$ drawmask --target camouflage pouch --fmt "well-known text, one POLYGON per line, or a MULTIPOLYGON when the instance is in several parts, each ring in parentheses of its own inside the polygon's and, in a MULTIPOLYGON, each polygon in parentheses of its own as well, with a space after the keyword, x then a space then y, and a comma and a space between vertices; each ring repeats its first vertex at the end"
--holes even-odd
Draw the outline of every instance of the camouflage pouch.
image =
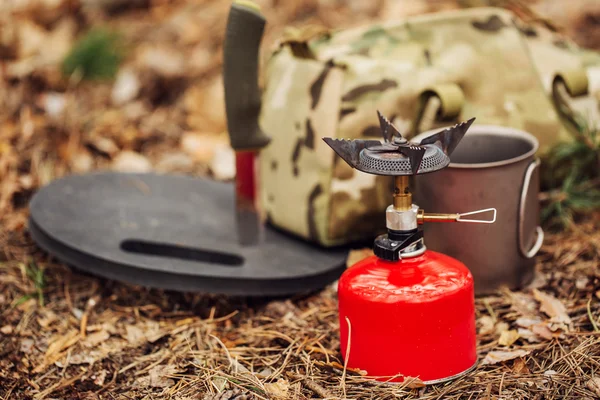
MULTIPOLYGON (((389 178, 360 173, 339 160, 321 138, 325 136, 344 138, 381 138, 376 113, 378 109, 409 137, 428 129, 446 126, 476 116, 476 124, 492 124, 519 128, 534 134, 540 142, 542 152, 560 140, 569 140, 569 134, 549 95, 547 82, 550 77, 560 75, 569 68, 550 70, 542 60, 542 52, 531 36, 524 35, 513 14, 503 9, 476 8, 415 17, 402 21, 336 32, 299 33, 284 39, 270 57, 264 70, 264 90, 261 101, 260 126, 273 140, 260 154, 261 200, 268 219, 274 225, 327 247, 362 239, 369 239, 385 230, 384 210, 390 201, 391 182, 389 178)), ((579 53, 572 53, 580 65, 586 65, 579 53)), ((573 95, 581 94, 576 87, 573 95)))

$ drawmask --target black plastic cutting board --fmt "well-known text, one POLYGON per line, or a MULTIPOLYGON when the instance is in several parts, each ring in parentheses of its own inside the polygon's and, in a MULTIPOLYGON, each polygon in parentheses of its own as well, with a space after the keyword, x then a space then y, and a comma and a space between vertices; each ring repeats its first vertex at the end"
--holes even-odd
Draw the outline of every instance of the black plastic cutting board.
POLYGON ((40 247, 65 263, 94 275, 144 286, 175 290, 250 296, 289 295, 319 289, 336 280, 344 270, 348 248, 325 249, 266 226, 264 242, 255 247, 242 247, 237 243, 233 184, 180 175, 132 174, 108 172, 99 172, 86 175, 74 175, 59 179, 40 189, 31 200, 29 227, 32 237, 40 247))

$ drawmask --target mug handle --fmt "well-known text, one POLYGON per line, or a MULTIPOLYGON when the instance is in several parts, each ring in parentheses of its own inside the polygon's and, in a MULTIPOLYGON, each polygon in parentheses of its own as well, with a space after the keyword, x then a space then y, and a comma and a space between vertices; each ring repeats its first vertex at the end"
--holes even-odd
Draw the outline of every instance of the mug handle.
POLYGON ((530 259, 534 257, 540 249, 543 243, 544 237, 544 232, 540 226, 536 227, 537 238, 531 249, 527 250, 523 242, 524 235, 523 232, 524 228, 523 225, 526 199, 533 173, 540 163, 539 159, 536 159, 530 163, 525 173, 521 194, 519 209, 519 224, 518 228, 519 240, 519 249, 522 255, 528 259, 530 259))

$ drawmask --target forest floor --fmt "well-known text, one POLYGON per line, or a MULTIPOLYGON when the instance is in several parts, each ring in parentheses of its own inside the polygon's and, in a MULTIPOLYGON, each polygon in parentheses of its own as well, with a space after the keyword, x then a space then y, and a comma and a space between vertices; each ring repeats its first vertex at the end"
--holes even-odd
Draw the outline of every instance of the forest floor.
MULTIPOLYGON (((417 378, 400 385, 389 385, 365 379, 361 370, 344 369, 339 340, 335 283, 318 292, 284 299, 248 299, 148 289, 86 275, 58 262, 34 245, 27 231, 28 202, 37 189, 63 175, 102 169, 144 172, 183 173, 230 181, 235 173, 226 133, 221 76, 221 52, 229 1, 140 0, 130 1, 25 0, 0 7, 0 399, 216 399, 361 398, 384 399, 580 399, 600 397, 600 213, 592 214, 567 230, 549 233, 537 258, 536 279, 520 292, 504 289, 476 299, 479 362, 473 371, 448 383, 424 387, 417 378), (127 53, 119 66, 116 80, 90 81, 75 73, 65 79, 59 65, 83 32, 98 26, 114 28, 126 39, 127 53)), ((259 0, 268 22, 264 42, 271 45, 287 25, 317 24, 339 28, 456 7, 461 4, 484 5, 495 1, 422 1, 289 1, 259 0)), ((565 33, 585 47, 600 50, 600 9, 595 1, 580 1, 577 7, 560 8, 558 0, 523 1, 565 28, 565 33)))

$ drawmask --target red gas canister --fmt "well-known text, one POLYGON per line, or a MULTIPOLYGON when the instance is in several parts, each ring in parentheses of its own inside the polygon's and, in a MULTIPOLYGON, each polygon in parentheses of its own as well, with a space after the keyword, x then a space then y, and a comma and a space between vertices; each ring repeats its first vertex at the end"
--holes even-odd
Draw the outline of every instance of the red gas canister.
POLYGON ((409 143, 387 119, 379 114, 384 143, 373 140, 354 140, 324 139, 349 165, 365 173, 394 176, 395 184, 392 204, 386 210, 387 233, 376 238, 373 247, 374 255, 350 267, 340 277, 338 288, 340 334, 340 349, 347 367, 364 370, 369 377, 382 381, 401 382, 407 377, 415 377, 426 383, 434 383, 452 379, 470 370, 477 361, 473 276, 463 263, 446 255, 427 250, 421 225, 425 222, 453 222, 494 223, 497 211, 493 208, 465 213, 441 214, 426 213, 412 202, 408 176, 434 172, 446 167, 450 162, 450 156, 472 123, 473 119, 424 138, 419 144, 409 143), (493 211, 493 218, 489 220, 464 219, 467 215, 493 211))
POLYGON ((439 253, 428 250, 421 255, 390 263, 373 255, 350 267, 340 278, 338 287, 340 334, 342 355, 348 354, 347 365, 351 368, 360 368, 376 379, 402 382, 404 376, 418 377, 425 382, 450 378, 469 370, 477 361, 473 278, 468 269, 461 262, 439 253))

